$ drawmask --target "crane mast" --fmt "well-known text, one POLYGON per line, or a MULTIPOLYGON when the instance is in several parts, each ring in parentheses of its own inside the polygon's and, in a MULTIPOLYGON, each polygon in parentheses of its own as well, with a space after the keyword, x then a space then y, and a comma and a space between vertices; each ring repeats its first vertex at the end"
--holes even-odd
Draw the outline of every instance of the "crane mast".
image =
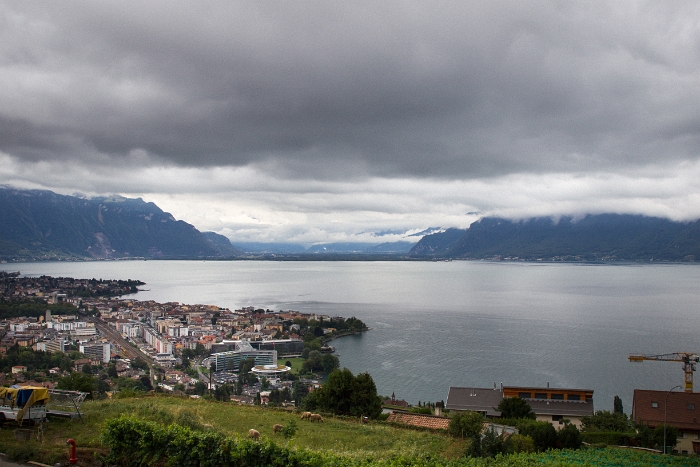
POLYGON ((684 377, 684 391, 692 393, 693 391, 693 374, 696 369, 696 364, 700 361, 700 357, 698 354, 686 352, 679 352, 675 353, 655 355, 632 354, 628 357, 631 362, 641 362, 646 360, 653 361, 670 361, 683 363, 684 377))

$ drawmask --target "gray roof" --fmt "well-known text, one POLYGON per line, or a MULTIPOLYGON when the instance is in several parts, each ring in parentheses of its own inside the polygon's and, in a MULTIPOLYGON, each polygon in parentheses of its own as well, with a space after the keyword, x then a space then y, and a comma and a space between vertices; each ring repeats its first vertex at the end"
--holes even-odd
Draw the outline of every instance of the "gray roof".
MULTIPOLYGON (((450 387, 445 407, 449 410, 472 411, 481 412, 492 417, 499 417, 502 412, 495 410, 503 398, 503 393, 500 389, 459 387, 450 387)), ((525 399, 536 415, 558 415, 572 417, 590 416, 594 414, 593 401, 544 400, 531 399, 525 399)))
POLYGON ((499 417, 502 412, 495 410, 503 398, 503 393, 500 389, 484 388, 450 387, 446 403, 445 408, 449 410, 472 411, 481 412, 489 416, 499 417))
POLYGON ((551 415, 574 416, 578 417, 585 416, 590 416, 594 414, 594 410, 592 401, 578 401, 556 400, 544 400, 528 399, 526 400, 536 415, 551 415))

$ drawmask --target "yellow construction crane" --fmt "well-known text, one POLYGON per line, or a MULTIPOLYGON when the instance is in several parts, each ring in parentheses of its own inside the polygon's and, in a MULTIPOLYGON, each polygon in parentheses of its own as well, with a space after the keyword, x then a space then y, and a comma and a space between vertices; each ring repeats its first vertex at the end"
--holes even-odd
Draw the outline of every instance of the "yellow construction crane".
POLYGON ((696 364, 700 361, 700 357, 698 354, 685 352, 678 352, 669 354, 653 355, 631 354, 628 359, 632 362, 641 362, 645 360, 658 361, 670 361, 683 363, 683 369, 685 373, 685 378, 684 391, 693 393, 693 373, 696 369, 696 364))

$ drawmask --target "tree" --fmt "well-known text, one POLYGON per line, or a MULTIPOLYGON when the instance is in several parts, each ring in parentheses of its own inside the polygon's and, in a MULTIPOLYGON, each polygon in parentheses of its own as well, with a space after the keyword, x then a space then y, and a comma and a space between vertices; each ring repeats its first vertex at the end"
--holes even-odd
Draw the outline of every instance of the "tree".
POLYGON ((534 420, 536 417, 528 403, 522 398, 516 396, 514 397, 509 397, 503 398, 496 409, 502 413, 502 418, 511 419, 529 419, 534 420))
POLYGON ((334 370, 339 368, 339 360, 337 356, 331 354, 327 354, 322 356, 322 371, 329 373, 334 370))
MULTIPOLYGON (((663 450, 664 430, 664 424, 659 424, 653 430, 646 425, 637 425, 638 434, 637 438, 641 447, 645 447, 653 449, 663 450)), ((675 427, 666 424, 666 452, 671 452, 674 446, 676 445, 679 432, 675 427)))
POLYGON ((614 397, 614 408, 613 412, 617 414, 619 413, 620 414, 624 413, 622 401, 620 397, 616 395, 614 397))
POLYGON ((283 390, 273 389, 270 392, 268 400, 270 405, 276 406, 281 404, 281 403, 290 400, 290 392, 288 388, 284 388, 283 390))
POLYGON ((565 427, 557 432, 557 436, 558 444, 561 448, 566 449, 580 449, 582 442, 581 435, 578 429, 575 425, 568 423, 565 427))
POLYGON ((493 427, 489 429, 486 429, 480 439, 481 448, 480 449, 480 453, 482 457, 495 457, 496 455, 505 453, 506 444, 504 434, 498 435, 493 427))
POLYGON ((140 357, 136 357, 135 359, 131 361, 131 367, 135 369, 147 370, 149 368, 147 363, 142 359, 140 357))
POLYGON ((452 436, 465 438, 471 438, 481 433, 483 427, 484 417, 479 412, 468 411, 464 412, 457 412, 451 419, 448 426, 448 431, 452 436))
POLYGON ((95 389, 95 378, 90 375, 80 372, 75 372, 63 378, 59 379, 57 386, 57 389, 69 390, 85 392, 91 394, 95 389))
POLYGON ((324 372, 329 373, 338 368, 339 366, 339 358, 331 354, 327 354, 323 355, 319 350, 313 350, 308 353, 308 357, 302 364, 302 372, 324 372))
POLYGON ((378 417, 382 411, 382 404, 381 399, 378 395, 375 383, 369 373, 365 372, 357 375, 355 379, 353 399, 352 402, 354 410, 354 415, 363 415, 372 418, 378 417))
POLYGON ((111 387, 110 386, 105 379, 100 378, 96 378, 95 381, 95 390, 97 394, 103 394, 108 391, 110 391, 111 387))
POLYGON ((349 369, 345 368, 341 370, 335 370, 329 375, 327 383, 321 388, 308 395, 304 400, 303 405, 309 410, 317 410, 346 415, 359 416, 366 416, 370 418, 377 418, 381 413, 381 398, 377 395, 376 386, 368 373, 362 373, 355 377, 349 369))
POLYGON ((232 388, 229 384, 225 384, 217 387, 214 392, 214 398, 219 401, 230 401, 231 391, 232 393, 232 388))
POLYGON ((284 387, 280 392, 280 397, 282 401, 287 402, 291 400, 291 393, 288 387, 284 387))
POLYGON ((145 390, 151 390, 153 389, 150 377, 144 375, 139 378, 139 380, 143 386, 145 390))
POLYGON ((301 406, 302 402, 307 396, 309 393, 308 386, 304 383, 300 381, 294 381, 292 388, 292 398, 295 402, 295 406, 301 406))
POLYGON ((119 377, 116 384, 116 388, 121 391, 136 391, 143 392, 148 391, 141 380, 136 380, 129 378, 119 377))
POLYGON ((537 452, 543 452, 547 450, 556 448, 558 442, 556 429, 550 423, 543 421, 536 421, 527 419, 523 419, 517 426, 521 434, 532 438, 537 452))
POLYGON ((581 418, 583 431, 592 432, 592 431, 611 432, 624 432, 628 430, 630 424, 625 413, 610 412, 605 410, 601 410, 590 416, 585 416, 581 418))
POLYGON ((183 355, 182 360, 182 362, 180 366, 184 372, 185 371, 190 367, 190 362, 189 358, 188 358, 183 355))
POLYGON ((202 396, 206 394, 207 390, 207 384, 203 382, 199 381, 194 384, 194 386, 193 390, 194 394, 202 396))
POLYGON ((249 358, 241 362, 239 369, 239 381, 242 381, 243 384, 254 384, 257 380, 257 376, 251 372, 255 365, 255 361, 253 358, 249 358))
POLYGON ((534 441, 528 436, 517 433, 512 435, 507 439, 506 444, 506 453, 509 454, 524 452, 534 452, 535 448, 534 441))

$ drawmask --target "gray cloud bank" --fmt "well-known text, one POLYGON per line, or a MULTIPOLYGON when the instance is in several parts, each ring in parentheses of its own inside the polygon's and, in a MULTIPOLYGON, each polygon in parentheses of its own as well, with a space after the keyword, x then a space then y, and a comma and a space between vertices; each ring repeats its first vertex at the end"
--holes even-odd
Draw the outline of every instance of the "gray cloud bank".
MULTIPOLYGON (((153 200, 172 201, 173 212, 200 214, 193 199, 213 192, 212 205, 233 196, 252 213, 279 211, 279 219, 306 223, 310 212, 347 221, 346 212, 392 215, 410 210, 415 228, 437 225, 433 212, 464 223, 473 218, 464 214, 475 211, 513 216, 619 210, 682 218, 698 217, 697 184, 688 176, 697 174, 700 143, 700 7, 696 1, 592 1, 296 2, 207 1, 203 2, 43 2, 3 1, 0 5, 0 154, 5 162, 0 181, 42 185, 56 189, 150 194, 153 200), (403 195, 377 188, 379 181, 397 180, 403 195), (450 186, 439 204, 423 206, 444 183, 450 186), (245 196, 247 184, 260 187, 257 197, 245 196), (377 194, 372 200, 352 201, 363 193, 377 194), (309 206, 286 206, 288 197, 309 206), (269 187, 272 180, 286 188, 269 187)), ((236 232, 240 225, 223 222, 222 215, 208 221, 215 230, 236 232)), ((396 229, 390 222, 376 229, 396 229)))

